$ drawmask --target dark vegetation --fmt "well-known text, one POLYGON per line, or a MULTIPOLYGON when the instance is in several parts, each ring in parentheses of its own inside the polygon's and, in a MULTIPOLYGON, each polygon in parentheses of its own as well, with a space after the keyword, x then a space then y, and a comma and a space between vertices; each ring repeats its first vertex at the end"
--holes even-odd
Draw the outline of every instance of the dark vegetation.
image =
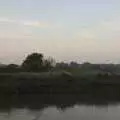
POLYGON ((0 93, 12 93, 17 94, 40 93, 42 94, 49 93, 47 94, 74 93, 91 95, 96 89, 100 96, 100 94, 105 94, 104 90, 110 91, 114 91, 118 90, 119 92, 120 84, 120 65, 118 64, 92 64, 87 62, 82 64, 77 63, 73 61, 70 63, 66 63, 62 62, 60 63, 56 63, 54 59, 50 57, 45 59, 44 55, 40 53, 35 53, 28 55, 21 65, 12 64, 8 65, 1 65, 0 70, 0 93))
POLYGON ((34 53, 29 55, 28 55, 21 65, 12 64, 6 65, 1 65, 0 68, 0 73, 11 73, 26 72, 38 72, 49 71, 52 67, 53 69, 54 59, 50 57, 46 59, 44 58, 43 54, 38 53, 34 53))

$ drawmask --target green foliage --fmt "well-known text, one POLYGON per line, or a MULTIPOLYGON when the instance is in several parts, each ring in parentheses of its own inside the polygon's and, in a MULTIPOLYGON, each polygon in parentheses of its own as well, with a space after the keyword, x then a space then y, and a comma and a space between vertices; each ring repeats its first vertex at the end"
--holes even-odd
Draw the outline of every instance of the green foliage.
POLYGON ((52 58, 50 57, 44 60, 44 68, 48 70, 49 70, 55 66, 55 60, 52 58))
POLYGON ((34 72, 41 71, 43 68, 43 54, 39 53, 33 53, 29 55, 28 55, 26 59, 23 61, 22 66, 23 69, 30 72, 34 72))
POLYGON ((7 65, 0 67, 0 73, 9 73, 20 72, 21 70, 20 66, 15 64, 10 64, 8 65, 7 65))
POLYGON ((53 60, 50 56, 48 59, 44 59, 44 58, 43 54, 39 53, 33 53, 29 55, 28 55, 26 59, 23 61, 22 66, 23 70, 27 71, 28 72, 36 72, 45 71, 51 69, 54 65, 55 62, 54 59, 53 60))

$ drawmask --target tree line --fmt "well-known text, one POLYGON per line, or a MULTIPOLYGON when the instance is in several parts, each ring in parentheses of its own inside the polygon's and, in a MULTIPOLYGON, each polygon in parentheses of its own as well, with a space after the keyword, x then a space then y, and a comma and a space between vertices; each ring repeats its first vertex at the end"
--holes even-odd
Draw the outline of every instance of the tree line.
POLYGON ((51 57, 49 57, 45 59, 44 55, 41 53, 31 53, 33 54, 29 54, 23 61, 21 65, 12 64, 6 65, 2 65, 0 68, 0 72, 37 72, 48 71, 53 68, 55 64, 55 60, 51 57))
POLYGON ((0 72, 43 72, 50 71, 52 69, 58 70, 59 69, 63 69, 61 70, 65 69, 66 70, 71 69, 75 69, 80 68, 89 70, 91 69, 98 70, 98 69, 100 70, 109 72, 118 71, 120 72, 120 64, 92 64, 88 62, 82 63, 84 64, 80 64, 78 63, 73 61, 69 63, 61 62, 57 62, 56 64, 56 61, 51 57, 45 58, 43 54, 41 53, 32 53, 28 55, 23 61, 21 65, 12 64, 6 65, 1 65, 0 68, 0 72))

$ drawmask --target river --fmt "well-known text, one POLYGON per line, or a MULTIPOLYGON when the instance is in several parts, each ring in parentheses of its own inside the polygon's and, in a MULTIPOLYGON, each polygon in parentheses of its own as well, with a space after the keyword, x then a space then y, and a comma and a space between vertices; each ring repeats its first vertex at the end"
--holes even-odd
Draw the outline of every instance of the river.
POLYGON ((65 95, 67 94, 61 95, 43 95, 45 94, 39 95, 32 95, 28 94, 30 95, 1 95, 0 98, 0 120, 119 120, 120 118, 120 105, 118 100, 106 101, 108 100, 104 99, 103 98, 98 100, 94 98, 90 99, 86 98, 87 97, 83 98, 82 99, 80 95, 65 95))

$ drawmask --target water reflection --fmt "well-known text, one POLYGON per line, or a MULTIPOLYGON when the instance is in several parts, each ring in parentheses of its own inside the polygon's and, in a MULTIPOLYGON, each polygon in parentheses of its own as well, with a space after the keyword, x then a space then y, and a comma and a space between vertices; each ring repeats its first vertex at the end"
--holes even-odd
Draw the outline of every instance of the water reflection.
POLYGON ((111 120, 116 118, 116 120, 118 120, 118 118, 120 118, 119 114, 120 110, 119 103, 119 96, 113 99, 112 96, 107 97, 96 95, 98 96, 93 97, 93 95, 77 94, 58 94, 60 95, 54 94, 49 95, 45 94, 31 94, 17 95, 13 94, 15 95, 0 95, 0 120, 22 120, 20 119, 27 120, 57 120, 55 119, 62 120, 60 119, 67 120, 73 120, 73 119, 77 120, 81 119, 86 120, 90 119, 91 120, 93 119, 98 120, 111 120))
POLYGON ((49 95, 45 94, 31 94, 17 95, 13 94, 15 95, 0 95, 0 112, 9 111, 14 108, 25 108, 35 110, 42 110, 49 107, 55 107, 62 111, 63 110, 74 107, 76 105, 94 105, 102 107, 105 106, 112 105, 119 104, 119 100, 117 97, 116 99, 109 96, 107 99, 107 97, 105 98, 101 96, 101 98, 99 95, 94 97, 94 96, 83 95, 75 94, 58 94, 60 95, 54 94, 49 95))

